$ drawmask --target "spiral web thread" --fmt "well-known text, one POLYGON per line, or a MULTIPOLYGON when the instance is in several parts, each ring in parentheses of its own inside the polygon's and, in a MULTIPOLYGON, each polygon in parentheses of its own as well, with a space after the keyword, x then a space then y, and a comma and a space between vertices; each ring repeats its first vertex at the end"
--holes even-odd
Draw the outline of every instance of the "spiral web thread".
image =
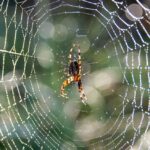
MULTIPOLYGON (((60 149, 65 141, 69 141, 64 148, 75 149, 76 146, 81 148, 85 146, 77 139, 73 139, 64 131, 71 131, 72 129, 66 127, 57 115, 56 116, 47 104, 47 101, 52 99, 50 95, 43 96, 43 89, 40 87, 39 82, 38 74, 35 66, 37 59, 35 54, 39 40, 38 32, 41 25, 47 18, 73 14, 83 14, 95 18, 104 29, 109 38, 95 53, 96 54, 106 50, 111 44, 115 51, 110 53, 107 59, 117 59, 123 77, 122 84, 126 86, 123 92, 118 94, 122 102, 120 106, 114 108, 114 114, 119 108, 120 112, 114 122, 112 123, 112 119, 113 113, 109 116, 105 126, 111 124, 110 128, 105 131, 105 134, 99 136, 88 143, 88 147, 92 149, 98 147, 101 149, 124 149, 128 147, 134 150, 134 146, 139 138, 143 138, 136 147, 141 150, 146 141, 148 149, 150 149, 150 144, 147 138, 147 136, 150 124, 149 118, 150 104, 150 68, 149 64, 150 34, 150 22, 149 18, 150 14, 150 10, 148 7, 138 0, 136 2, 143 10, 143 14, 140 18, 135 16, 127 9, 129 5, 127 1, 121 1, 113 0, 109 2, 113 7, 113 9, 109 9, 109 3, 107 6, 107 1, 97 0, 90 1, 88 0, 81 0, 77 1, 71 0, 58 0, 44 1, 40 0, 32 1, 25 0, 12 2, 9 0, 3 0, 0 4, 1 29, 2 29, 1 35, 2 39, 0 52, 1 62, 1 78, 0 82, 1 86, 0 109, 1 118, 0 123, 0 134, 1 148, 4 149, 60 149), (124 15, 125 11, 135 20, 133 21, 127 21, 124 15), (131 107, 132 112, 126 117, 125 112, 128 107, 131 107), (126 137, 126 133, 132 128, 133 134, 128 138, 126 137), (138 123, 136 122, 137 116, 137 111, 141 115, 138 123), (22 65, 20 69, 18 65, 20 61, 22 65), (8 59, 10 61, 9 66, 7 63, 8 59), (9 77, 6 75, 11 71, 9 77), (123 56, 125 63, 122 63, 123 56), (133 94, 131 99, 129 94, 133 94), (138 78, 134 77, 138 74, 138 78)), ((101 34, 99 34, 91 43, 91 47, 95 47, 99 42, 101 34)), ((65 51, 62 55, 67 57, 65 51)), ((51 75, 52 77, 55 73, 54 71, 51 75)))

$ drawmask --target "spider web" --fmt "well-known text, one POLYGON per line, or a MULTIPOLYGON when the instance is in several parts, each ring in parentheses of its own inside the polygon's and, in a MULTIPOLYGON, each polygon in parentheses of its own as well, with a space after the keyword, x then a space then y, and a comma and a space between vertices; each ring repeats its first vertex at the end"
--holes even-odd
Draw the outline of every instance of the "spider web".
POLYGON ((1 78, 0 83, 1 88, 0 93, 0 149, 102 149, 150 149, 150 145, 149 138, 150 134, 149 130, 150 124, 149 116, 150 106, 150 72, 149 59, 150 55, 149 51, 150 45, 150 6, 148 0, 141 1, 137 0, 133 2, 126 0, 122 1, 114 0, 109 1, 97 0, 41 0, 1 0, 0 5, 0 69, 1 78), (86 106, 81 103, 77 89, 74 83, 66 89, 68 93, 69 99, 67 100, 59 96, 61 83, 67 78, 65 74, 68 68, 68 59, 69 51, 73 43, 78 43, 81 47, 83 80, 84 90, 88 99, 86 106))

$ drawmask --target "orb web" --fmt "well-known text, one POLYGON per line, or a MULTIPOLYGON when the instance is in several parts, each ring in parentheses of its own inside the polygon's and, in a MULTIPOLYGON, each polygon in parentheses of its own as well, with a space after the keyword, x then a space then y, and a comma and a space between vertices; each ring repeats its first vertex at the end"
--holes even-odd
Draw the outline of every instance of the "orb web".
POLYGON ((150 149, 149 136, 149 127, 150 123, 149 119, 150 103, 150 68, 149 64, 150 32, 150 6, 148 0, 141 1, 137 0, 133 2, 126 0, 122 1, 114 0, 109 1, 97 0, 42 0, 20 0, 2 0, 0 3, 0 59, 0 88, 0 113, 1 117, 0 124, 0 149, 128 149, 150 149), (81 46, 82 66, 82 80, 85 92, 88 98, 87 105, 83 104, 80 99, 76 84, 71 84, 66 90, 70 99, 65 99, 60 96, 60 87, 62 83, 67 77, 69 51, 73 43, 77 43, 81 46))

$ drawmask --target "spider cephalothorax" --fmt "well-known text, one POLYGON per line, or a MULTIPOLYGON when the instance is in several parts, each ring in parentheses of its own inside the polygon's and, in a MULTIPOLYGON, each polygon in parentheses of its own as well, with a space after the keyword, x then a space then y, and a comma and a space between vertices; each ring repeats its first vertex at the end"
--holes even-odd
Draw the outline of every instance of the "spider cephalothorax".
POLYGON ((84 101, 87 100, 87 99, 84 93, 81 80, 81 62, 80 47, 78 45, 74 45, 72 46, 74 47, 70 49, 69 60, 69 72, 68 77, 69 75, 68 79, 66 79, 63 83, 61 87, 61 96, 65 97, 66 94, 64 92, 65 87, 72 83, 73 82, 77 82, 78 84, 78 89, 80 93, 80 97, 82 101, 82 102, 86 102, 84 101), (77 47, 78 49, 78 58, 77 60, 73 60, 72 53, 73 49, 74 48, 77 47))

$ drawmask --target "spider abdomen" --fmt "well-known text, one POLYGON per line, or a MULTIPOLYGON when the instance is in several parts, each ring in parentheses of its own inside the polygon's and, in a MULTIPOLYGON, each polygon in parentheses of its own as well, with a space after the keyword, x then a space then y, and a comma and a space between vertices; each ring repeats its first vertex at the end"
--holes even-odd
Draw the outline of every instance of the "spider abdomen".
POLYGON ((69 74, 71 75, 75 75, 79 74, 79 65, 77 61, 73 61, 75 62, 71 62, 69 68, 69 74))

